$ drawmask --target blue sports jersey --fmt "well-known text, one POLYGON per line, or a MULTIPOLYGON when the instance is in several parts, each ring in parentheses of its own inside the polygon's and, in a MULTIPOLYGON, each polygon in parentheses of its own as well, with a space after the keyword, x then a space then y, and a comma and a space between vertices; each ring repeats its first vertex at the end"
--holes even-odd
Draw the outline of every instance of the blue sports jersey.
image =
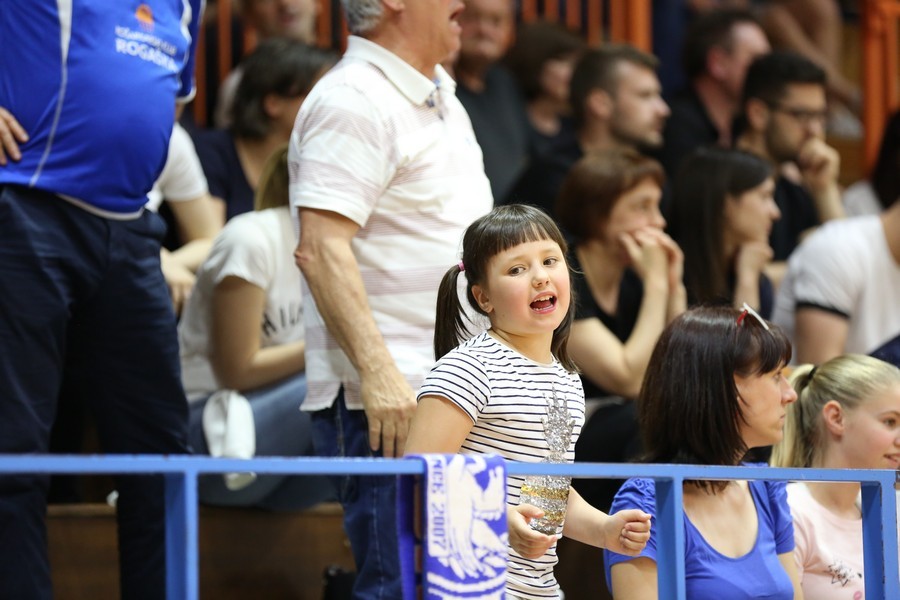
POLYGON ((139 214, 148 193, 165 162, 169 137, 174 123, 175 98, 189 98, 193 93, 193 55, 203 0, 0 0, 0 104, 16 117, 31 138, 21 146, 22 160, 0 168, 0 182, 34 187, 78 200, 98 211, 125 216, 139 214))

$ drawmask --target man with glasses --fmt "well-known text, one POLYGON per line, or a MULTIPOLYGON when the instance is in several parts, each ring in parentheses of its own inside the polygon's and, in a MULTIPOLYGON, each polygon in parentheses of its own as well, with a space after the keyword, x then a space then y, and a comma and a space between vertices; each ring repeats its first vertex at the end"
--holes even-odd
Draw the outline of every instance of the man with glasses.
POLYGON ((770 244, 774 251, 775 266, 766 273, 775 281, 779 281, 784 272, 784 263, 806 232, 826 221, 844 217, 838 180, 840 157, 836 150, 825 143, 825 125, 827 114, 825 72, 809 60, 795 53, 774 52, 754 60, 748 71, 742 95, 742 114, 739 120, 736 146, 772 161, 779 173, 775 193, 775 200, 783 217, 774 224, 770 237, 770 244))

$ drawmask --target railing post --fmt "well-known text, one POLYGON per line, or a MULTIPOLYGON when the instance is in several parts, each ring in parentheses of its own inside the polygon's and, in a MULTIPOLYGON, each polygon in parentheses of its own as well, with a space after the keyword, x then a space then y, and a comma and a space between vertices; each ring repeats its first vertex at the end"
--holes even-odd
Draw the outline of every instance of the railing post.
POLYGON ((900 598, 900 575, 898 575, 896 497, 892 480, 879 483, 870 481, 861 483, 861 494, 863 522, 863 536, 864 556, 868 558, 864 564, 864 576, 867 598, 878 598, 889 599, 900 598), (883 566, 870 557, 883 556, 883 566))
POLYGON ((684 534, 682 477, 676 473, 674 476, 655 478, 657 517, 653 527, 657 528, 657 541, 658 597, 676 600, 686 600, 684 556, 684 534))
POLYGON ((198 571, 198 520, 197 471, 186 468, 182 473, 165 473, 166 515, 166 550, 167 596, 170 600, 197 600, 199 586, 198 571))

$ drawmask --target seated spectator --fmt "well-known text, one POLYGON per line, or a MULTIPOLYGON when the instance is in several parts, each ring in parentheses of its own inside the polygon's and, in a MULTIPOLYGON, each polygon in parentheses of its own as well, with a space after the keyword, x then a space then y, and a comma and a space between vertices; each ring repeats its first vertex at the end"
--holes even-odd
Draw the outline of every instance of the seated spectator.
POLYGON ((538 21, 521 25, 517 32, 515 40, 506 57, 505 63, 517 80, 524 94, 530 129, 530 149, 532 156, 544 156, 555 144, 573 144, 575 133, 574 124, 571 118, 571 106, 569 102, 569 89, 574 66, 586 46, 583 39, 560 24, 546 21, 538 21))
MULTIPOLYGON (((283 146, 266 164, 256 199, 257 211, 238 216, 225 226, 198 272, 196 287, 188 302, 179 328, 183 382, 190 405, 190 439, 195 452, 237 458, 313 455, 310 415, 299 410, 306 388, 300 275, 291 258, 296 238, 288 204, 287 149, 283 146)), ((275 510, 300 509, 334 497, 332 486, 326 477, 232 474, 200 477, 199 499, 207 503, 226 506, 256 506, 275 510)))
POLYGON ((746 303, 768 319, 773 312, 774 294, 772 283, 763 271, 774 255, 769 243, 769 233, 781 214, 772 196, 775 186, 771 166, 759 157, 741 151, 710 147, 696 149, 684 161, 674 184, 671 226, 672 234, 684 253, 685 281, 689 305, 704 304, 719 304, 740 307, 746 303))
POLYGON ((844 216, 838 183, 840 157, 835 149, 827 145, 824 139, 826 114, 825 72, 800 54, 774 52, 756 59, 748 70, 743 92, 741 123, 744 127, 738 134, 735 146, 759 156, 772 163, 779 173, 776 182, 775 199, 782 216, 772 229, 770 241, 778 266, 768 271, 775 284, 779 283, 783 274, 784 263, 804 235, 821 223, 844 216), (784 175, 789 168, 799 173, 796 179, 784 175))
MULTIPOLYGON (((665 329, 652 355, 638 402, 641 431, 648 463, 739 466, 748 449, 774 444, 782 438, 782 421, 786 406, 796 400, 796 394, 780 373, 791 357, 791 344, 777 327, 769 325, 751 310, 726 307, 701 307, 684 312, 665 329)), ((685 585, 687 598, 735 600, 761 598, 789 600, 802 596, 794 556, 794 534, 783 481, 685 481, 683 486, 685 585)), ((604 558, 612 593, 616 600, 660 598, 657 587, 658 523, 654 522, 647 547, 636 558, 605 551, 604 558)), ((638 508, 654 516, 658 513, 653 479, 630 478, 617 493, 611 509, 638 508)))
POLYGON ((900 197, 900 109, 888 119, 883 135, 877 159, 870 178, 852 184, 843 192, 843 204, 848 216, 874 215, 889 207, 900 197))
POLYGON ((194 274, 209 252, 213 239, 223 225, 224 216, 209 195, 207 182, 189 134, 176 121, 171 135, 166 163, 148 196, 147 209, 156 213, 165 200, 174 219, 180 244, 176 250, 161 249, 161 268, 170 292, 176 314, 180 314, 183 306, 192 291, 195 280, 194 274))
MULTIPOLYGON (((316 0, 241 0, 240 5, 239 23, 242 27, 233 28, 232 35, 235 41, 242 43, 247 30, 253 35, 256 42, 279 37, 287 38, 309 45, 316 45, 316 22, 321 4, 316 0)), ((218 128, 228 128, 231 124, 232 107, 236 90, 242 75, 243 69, 239 64, 228 75, 218 88, 214 86, 210 88, 210 99, 215 101, 214 112, 210 111, 214 116, 214 125, 218 128)), ((217 67, 217 60, 211 59, 208 64, 213 67, 217 67)), ((209 27, 206 31, 207 35, 215 31, 216 27, 209 27)), ((207 53, 208 58, 217 56, 207 53)), ((233 59, 238 62, 240 54, 233 59)), ((214 33, 213 39, 218 40, 214 33)))
POLYGON ((689 82, 686 89, 672 99, 671 105, 672 115, 666 122, 663 145, 659 157, 669 177, 674 179, 680 162, 695 148, 708 145, 732 146, 732 124, 740 109, 741 95, 747 70, 754 59, 769 52, 770 48, 765 33, 752 13, 738 9, 718 9, 699 14, 691 23, 686 33, 682 59, 689 82))
POLYGON ((570 168, 587 152, 619 148, 636 150, 661 147, 662 131, 670 110, 661 96, 661 88, 655 71, 658 62, 655 57, 628 45, 607 45, 601 48, 586 51, 577 62, 570 84, 570 96, 576 132, 575 140, 561 140, 544 157, 533 160, 505 201, 535 205, 553 215, 553 206, 563 181, 570 168))
MULTIPOLYGON (((900 369, 870 356, 850 354, 834 358, 818 366, 806 365, 793 369, 790 379, 798 397, 797 403, 788 407, 783 439, 773 450, 772 465, 781 467, 837 469, 900 469, 900 369)), ((834 600, 865 597, 863 542, 859 482, 819 482, 809 481, 788 484, 787 490, 795 531, 795 557, 799 570, 804 597, 819 600, 834 600)))
POLYGON ((465 11, 458 17, 461 29, 459 53, 453 71, 457 83, 456 94, 469 116, 477 140, 482 150, 486 174, 491 184, 492 193, 496 204, 505 198, 528 162, 528 124, 524 101, 513 77, 500 61, 509 47, 514 27, 514 8, 512 0, 467 0, 465 11))
POLYGON ((876 354, 895 364, 900 364, 900 312, 897 308, 897 300, 900 296, 900 198, 879 215, 870 215, 828 223, 804 241, 791 257, 786 277, 777 294, 773 319, 791 336, 797 350, 796 357, 799 362, 819 364, 844 353, 876 354))
POLYGON ((833 101, 829 107, 829 117, 828 128, 831 133, 849 137, 860 137, 861 125, 856 115, 861 111, 861 93, 858 85, 845 76, 841 70, 842 48, 842 18, 838 0, 769 0, 760 6, 760 18, 775 48, 799 53, 820 67, 826 73, 828 94, 833 101))
MULTIPOLYGON (((667 322, 685 309, 685 293, 681 280, 683 255, 673 241, 662 231, 666 224, 659 210, 663 178, 660 164, 629 149, 590 153, 577 162, 566 177, 556 203, 556 218, 575 239, 570 256, 575 275, 576 317, 569 340, 569 351, 580 371, 587 404, 593 411, 576 446, 576 460, 592 462, 624 462, 637 456, 640 448, 634 405, 653 347, 667 322)), ((620 482, 604 479, 576 479, 573 485, 590 504, 606 511, 620 482)))
POLYGON ((262 42, 242 63, 243 75, 237 90, 232 112, 233 120, 229 130, 200 130, 195 132, 194 141, 213 197, 223 203, 226 221, 236 215, 252 210, 254 193, 264 164, 274 150, 288 141, 299 107, 314 84, 336 61, 332 52, 315 48, 284 38, 276 38, 262 42))

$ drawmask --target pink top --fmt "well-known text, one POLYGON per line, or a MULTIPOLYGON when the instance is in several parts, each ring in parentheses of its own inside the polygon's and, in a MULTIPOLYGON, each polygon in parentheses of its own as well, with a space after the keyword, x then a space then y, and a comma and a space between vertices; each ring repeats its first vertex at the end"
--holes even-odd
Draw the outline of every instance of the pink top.
POLYGON ((794 523, 795 537, 795 547, 794 554, 798 565, 804 598, 820 600, 844 599, 849 600, 860 600, 864 599, 862 520, 858 519, 846 519, 833 514, 814 499, 806 485, 801 483, 792 483, 787 486, 788 499, 794 523))

